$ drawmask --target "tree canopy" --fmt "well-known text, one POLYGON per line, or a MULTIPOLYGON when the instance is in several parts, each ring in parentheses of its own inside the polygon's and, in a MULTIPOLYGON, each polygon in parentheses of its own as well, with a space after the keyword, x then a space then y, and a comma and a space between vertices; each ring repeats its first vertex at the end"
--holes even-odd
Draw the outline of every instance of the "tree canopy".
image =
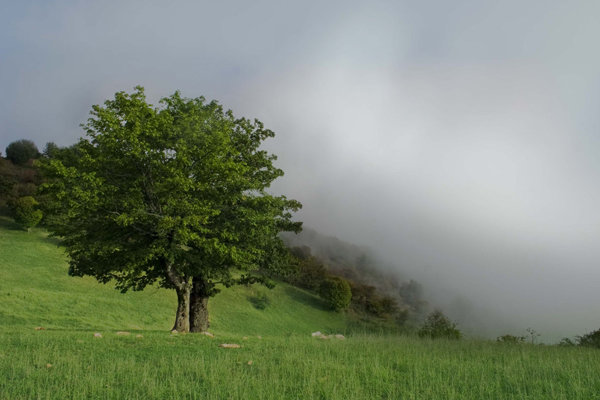
POLYGON ((6 151, 6 158, 15 164, 19 165, 23 165, 31 159, 38 158, 40 154, 36 145, 30 140, 23 139, 11 143, 7 146, 6 151))
POLYGON ((83 126, 87 134, 76 146, 77 156, 64 163, 61 157, 45 159, 41 165, 48 179, 43 191, 48 198, 49 226, 54 235, 62 237, 70 262, 70 275, 92 275, 102 282, 115 281, 119 290, 140 290, 154 282, 177 291, 178 309, 174 329, 200 331, 208 327, 206 302, 218 291, 218 286, 264 281, 264 275, 256 273, 274 267, 276 257, 283 247, 277 233, 283 231, 300 231, 301 223, 292 221, 292 212, 302 207, 297 201, 270 194, 266 190, 275 179, 283 175, 283 171, 274 166, 275 156, 261 149, 261 142, 275 135, 259 121, 238 118, 214 101, 208 102, 202 97, 192 99, 182 98, 178 92, 161 100, 158 108, 147 103, 143 88, 137 86, 133 93, 119 92, 102 106, 93 106, 89 120, 83 126))

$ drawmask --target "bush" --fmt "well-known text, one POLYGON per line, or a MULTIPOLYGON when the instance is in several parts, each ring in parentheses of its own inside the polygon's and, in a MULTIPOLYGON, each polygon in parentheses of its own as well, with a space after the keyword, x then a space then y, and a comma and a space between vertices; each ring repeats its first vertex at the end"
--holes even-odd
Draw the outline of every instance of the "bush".
POLYGON ((37 209, 38 202, 34 198, 30 196, 25 196, 17 199, 12 205, 12 209, 15 221, 25 227, 29 231, 30 228, 37 225, 41 220, 43 215, 41 210, 37 209))
POLYGON ((321 296, 332 310, 339 311, 346 309, 349 306, 352 296, 350 284, 345 279, 338 277, 331 277, 326 279, 321 283, 319 292, 321 296))
POLYGON ((577 344, 581 346, 590 347, 600 348, 600 329, 582 336, 578 336, 577 339, 577 344))
POLYGON ((19 165, 24 165, 31 159, 39 158, 40 154, 36 145, 32 141, 23 139, 22 140, 16 141, 9 144, 6 149, 6 158, 13 162, 14 164, 19 165))
POLYGON ((436 310, 429 314, 421 328, 419 329, 418 334, 421 337, 428 337, 434 339, 439 338, 456 339, 460 339, 461 335, 460 330, 456 328, 456 324, 452 322, 439 310, 436 310))

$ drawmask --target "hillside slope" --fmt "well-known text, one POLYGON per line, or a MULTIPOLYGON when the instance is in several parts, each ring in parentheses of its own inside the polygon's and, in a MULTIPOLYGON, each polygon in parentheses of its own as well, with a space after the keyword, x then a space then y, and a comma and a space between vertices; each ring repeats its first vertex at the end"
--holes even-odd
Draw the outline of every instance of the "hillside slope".
MULTIPOLYGON (((0 330, 29 330, 37 326, 55 330, 126 330, 167 331, 171 328, 176 308, 175 292, 154 287, 138 292, 120 293, 110 285, 103 285, 90 278, 77 278, 68 276, 66 258, 55 239, 49 238, 43 229, 34 229, 29 233, 22 230, 8 218, 0 217, 0 330)), ((313 331, 345 332, 349 322, 345 315, 327 311, 318 297, 300 289, 281 283, 271 290, 260 286, 226 288, 210 301, 211 331, 247 335, 307 334, 313 331), (268 298, 268 304, 265 309, 257 309, 252 302, 260 293, 268 298)))

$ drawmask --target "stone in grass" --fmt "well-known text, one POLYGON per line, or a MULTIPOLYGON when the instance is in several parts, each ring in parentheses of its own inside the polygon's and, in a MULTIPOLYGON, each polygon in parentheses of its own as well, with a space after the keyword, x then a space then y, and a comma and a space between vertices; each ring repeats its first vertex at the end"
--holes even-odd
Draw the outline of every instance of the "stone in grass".
POLYGON ((130 335, 130 332, 124 331, 118 331, 117 330, 116 335, 122 336, 126 336, 130 335))
POLYGON ((320 331, 315 331, 317 332, 314 332, 310 335, 313 337, 319 337, 323 335, 320 331))
POLYGON ((40 326, 34 328, 36 331, 45 330, 45 328, 40 326))
POLYGON ((214 338, 214 334, 213 334, 209 332, 206 331, 202 332, 202 334, 211 338, 214 338))
POLYGON ((222 343, 224 344, 219 344, 219 347, 224 348, 238 348, 242 347, 238 344, 228 343, 222 343))
POLYGON ((171 330, 171 334, 178 334, 178 331, 176 329, 172 329, 174 330, 171 330))
POLYGON ((102 334, 98 332, 95 332, 93 336, 97 338, 102 338, 102 334))
POLYGON ((337 339, 344 340, 346 339, 344 335, 340 334, 337 334, 333 336, 337 339))
POLYGON ((48 363, 46 364, 46 368, 49 368, 47 369, 52 368, 52 364, 48 363))
POLYGON ((138 334, 137 333, 136 338, 143 338, 143 335, 142 334, 138 334))

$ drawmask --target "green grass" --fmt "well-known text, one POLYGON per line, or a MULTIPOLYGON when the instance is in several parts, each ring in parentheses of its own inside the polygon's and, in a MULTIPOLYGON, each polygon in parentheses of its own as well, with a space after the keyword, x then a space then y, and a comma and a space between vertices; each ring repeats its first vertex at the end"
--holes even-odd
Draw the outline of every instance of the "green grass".
POLYGON ((319 299, 304 291, 282 284, 273 289, 241 287, 225 290, 210 301, 211 330, 216 336, 169 334, 175 307, 175 295, 169 291, 151 288, 143 292, 122 294, 107 285, 101 285, 88 278, 68 277, 66 261, 55 241, 48 239, 43 230, 20 231, 6 219, 0 219, 0 399, 350 399, 600 399, 600 350, 555 346, 511 345, 469 340, 451 342, 423 340, 409 336, 360 334, 349 328, 353 324, 345 315, 326 311, 319 299), (347 340, 322 340, 309 337, 314 330, 347 333, 347 340), (263 311, 255 308, 250 300, 259 293, 265 293, 271 301, 263 311), (240 349, 221 349, 219 343, 239 343, 240 349), (130 336, 116 336, 117 329, 131 331, 130 336), (102 332, 103 338, 94 338, 93 332, 102 332), (44 326, 45 330, 35 331, 35 326, 44 326))

